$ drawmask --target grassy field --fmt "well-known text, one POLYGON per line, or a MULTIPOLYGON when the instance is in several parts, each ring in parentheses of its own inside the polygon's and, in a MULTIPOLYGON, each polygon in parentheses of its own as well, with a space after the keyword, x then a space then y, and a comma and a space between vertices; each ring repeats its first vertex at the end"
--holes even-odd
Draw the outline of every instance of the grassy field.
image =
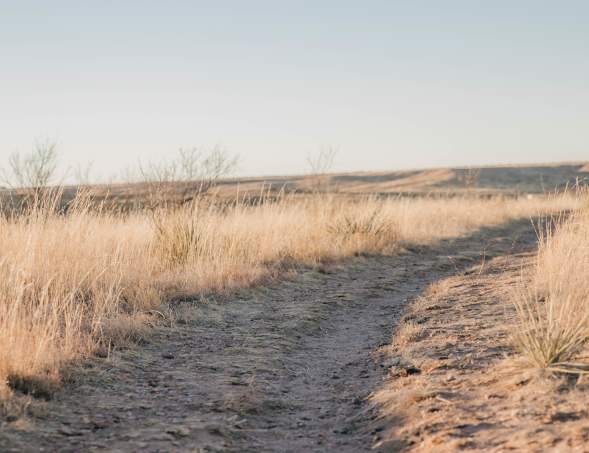
POLYGON ((11 387, 35 393, 47 392, 60 383, 60 369, 90 354, 107 354, 109 350, 125 345, 144 334, 149 318, 162 310, 162 304, 179 297, 200 297, 212 292, 225 292, 262 283, 303 266, 317 266, 361 254, 393 253, 405 244, 426 242, 460 235, 479 227, 498 224, 511 219, 534 216, 574 207, 577 201, 571 196, 523 198, 457 196, 449 198, 432 197, 379 199, 368 195, 351 198, 335 194, 316 194, 307 196, 285 195, 257 204, 196 201, 181 207, 171 207, 123 214, 98 208, 83 194, 74 199, 65 215, 56 207, 59 203, 51 200, 24 213, 4 218, 0 226, 0 247, 2 254, 0 265, 0 381, 7 383, 2 390, 8 395, 11 387))

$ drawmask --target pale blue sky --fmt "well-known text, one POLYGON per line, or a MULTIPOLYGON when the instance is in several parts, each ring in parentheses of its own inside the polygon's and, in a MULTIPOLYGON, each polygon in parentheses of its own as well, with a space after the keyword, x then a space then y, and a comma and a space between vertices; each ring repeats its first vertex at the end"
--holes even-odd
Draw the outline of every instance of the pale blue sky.
POLYGON ((583 1, 265 1, 8 1, 0 0, 0 156, 3 160, 14 150, 26 151, 37 136, 57 138, 66 164, 94 160, 97 172, 105 176, 137 161, 161 158, 181 147, 220 143, 241 156, 240 174, 281 174, 304 172, 306 156, 326 144, 338 145, 337 170, 373 170, 456 165, 581 160, 589 158, 589 2, 583 1))

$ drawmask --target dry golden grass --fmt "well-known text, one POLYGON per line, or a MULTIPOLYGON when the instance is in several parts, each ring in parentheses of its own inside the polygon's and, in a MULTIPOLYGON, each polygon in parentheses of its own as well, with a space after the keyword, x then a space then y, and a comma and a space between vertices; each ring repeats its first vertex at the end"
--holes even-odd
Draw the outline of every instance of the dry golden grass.
POLYGON ((589 249, 589 213, 585 207, 569 216, 550 221, 548 225, 541 229, 539 250, 530 285, 526 282, 517 292, 514 298, 520 324, 519 332, 514 337, 515 343, 524 355, 536 366, 562 372, 587 372, 588 363, 577 363, 589 339, 589 249))
POLYGON ((121 215, 87 209, 82 199, 65 215, 57 215, 51 207, 33 210, 26 214, 0 221, 0 382, 9 384, 2 392, 12 387, 43 396, 59 383, 59 371, 66 364, 95 352, 123 345, 143 334, 143 318, 174 295, 196 295, 248 286, 278 275, 288 266, 311 265, 365 253, 390 253, 401 242, 424 242, 462 234, 479 226, 497 224, 513 218, 531 216, 574 205, 575 201, 568 198, 537 198, 533 200, 491 199, 379 199, 369 197, 360 201, 328 196, 317 196, 301 199, 289 198, 257 206, 225 205, 192 206, 177 210, 121 215))
POLYGON ((420 338, 424 333, 424 327, 418 324, 413 321, 407 321, 402 323, 400 327, 396 331, 394 339, 394 344, 401 347, 405 346, 414 341, 420 338))

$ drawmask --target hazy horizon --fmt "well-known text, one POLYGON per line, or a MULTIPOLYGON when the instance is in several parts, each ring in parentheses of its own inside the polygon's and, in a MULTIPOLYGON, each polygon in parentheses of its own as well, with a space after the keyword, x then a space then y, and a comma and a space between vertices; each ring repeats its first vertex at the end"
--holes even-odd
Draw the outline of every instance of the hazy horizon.
POLYGON ((71 1, 10 3, 1 0, 0 43, 3 58, 0 64, 0 166, 13 151, 28 152, 36 138, 45 137, 58 141, 64 167, 92 161, 96 178, 105 179, 141 161, 160 160, 184 147, 221 145, 240 157, 239 176, 303 174, 307 169, 306 157, 327 145, 340 148, 333 171, 377 171, 460 166, 587 161, 587 122, 589 118, 589 62, 587 58, 589 4, 579 1, 562 3, 522 1, 517 3, 503 1, 477 5, 467 1, 405 3, 373 1, 364 3, 324 1, 311 4, 264 2, 225 2, 214 6, 203 2, 103 2, 89 5, 71 1))

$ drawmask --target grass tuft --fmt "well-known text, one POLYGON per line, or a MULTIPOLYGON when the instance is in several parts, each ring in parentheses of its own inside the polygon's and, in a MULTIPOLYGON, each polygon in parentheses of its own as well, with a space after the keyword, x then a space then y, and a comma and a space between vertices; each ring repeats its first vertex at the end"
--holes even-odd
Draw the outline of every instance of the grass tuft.
POLYGON ((585 209, 581 209, 568 216, 550 220, 543 228, 539 229, 539 250, 530 281, 525 281, 514 295, 514 303, 519 324, 513 339, 515 345, 528 361, 539 368, 570 373, 586 373, 588 364, 579 362, 589 341, 589 281, 586 277, 589 273, 589 212, 585 209))
POLYGON ((172 268, 185 265, 193 255, 198 253, 199 247, 203 241, 203 234, 199 224, 197 211, 192 208, 185 208, 171 211, 161 210, 154 213, 153 218, 154 229, 153 246, 153 250, 161 259, 166 267, 172 268))

